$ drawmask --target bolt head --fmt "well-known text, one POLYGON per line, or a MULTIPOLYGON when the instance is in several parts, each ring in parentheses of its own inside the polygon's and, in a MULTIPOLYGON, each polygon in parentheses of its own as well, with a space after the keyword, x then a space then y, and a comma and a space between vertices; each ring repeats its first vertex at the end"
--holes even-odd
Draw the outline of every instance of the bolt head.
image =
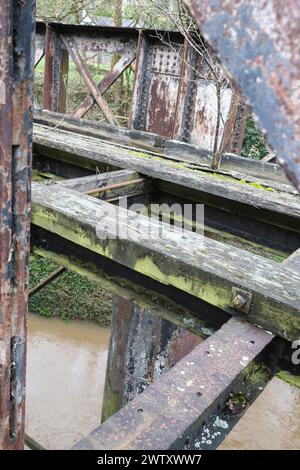
POLYGON ((243 307, 246 303, 247 301, 242 295, 238 294, 234 297, 233 302, 234 307, 238 309, 243 307))

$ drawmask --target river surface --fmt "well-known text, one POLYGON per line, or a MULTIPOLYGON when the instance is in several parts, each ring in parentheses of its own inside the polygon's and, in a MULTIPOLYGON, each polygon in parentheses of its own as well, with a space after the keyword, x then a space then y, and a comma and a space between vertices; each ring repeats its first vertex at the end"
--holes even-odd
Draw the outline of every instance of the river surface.
MULTIPOLYGON (((103 328, 94 324, 77 321, 68 323, 56 318, 47 319, 30 313, 29 318, 28 343, 26 432, 48 449, 68 449, 78 440, 89 432, 100 423, 101 409, 109 335, 109 328, 103 328)), ((220 447, 224 449, 300 449, 300 390, 287 384, 275 377, 268 385, 220 447)))
POLYGON ((300 389, 290 385, 283 381, 275 377, 268 384, 264 390, 253 404, 246 412, 242 418, 225 440, 218 449, 266 450, 274 450, 278 449, 295 450, 300 449, 300 389))
POLYGON ((68 449, 77 441, 100 423, 101 411, 109 335, 109 328, 104 328, 95 324, 78 321, 66 322, 57 318, 46 318, 33 314, 29 314, 28 329, 26 424, 26 432, 47 449, 68 449))

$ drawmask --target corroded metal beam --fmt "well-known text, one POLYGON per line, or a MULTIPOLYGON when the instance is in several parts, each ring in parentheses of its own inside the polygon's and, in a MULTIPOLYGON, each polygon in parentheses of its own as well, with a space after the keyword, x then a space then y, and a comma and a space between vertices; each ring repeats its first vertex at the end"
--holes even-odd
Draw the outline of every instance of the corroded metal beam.
POLYGON ((169 369, 200 343, 200 338, 192 333, 154 313, 151 309, 143 307, 135 301, 129 300, 119 295, 115 295, 113 299, 113 305, 110 344, 108 352, 104 393, 102 408, 102 422, 106 420, 130 401, 152 383, 164 372, 169 369))
MULTIPOLYGON (((122 56, 112 69, 105 76, 98 84, 99 94, 103 95, 114 83, 132 63, 135 59, 136 55, 134 51, 129 51, 122 56)), ((81 118, 88 112, 95 103, 95 97, 91 94, 86 97, 80 104, 76 110, 72 114, 74 117, 81 118)))
POLYGON ((29 202, 30 196, 29 185, 32 143, 32 95, 34 60, 34 0, 26 0, 22 2, 3 0, 1 4, 0 27, 0 143, 0 205, 1 215, 0 238, 0 272, 1 276, 0 291, 0 449, 22 449, 24 440, 24 400, 26 334, 27 288, 28 279, 27 264, 29 252, 29 202))
MULTIPOLYGON (((218 119, 215 112, 216 98, 212 77, 207 68, 201 54, 197 52, 180 32, 118 28, 91 26, 70 25, 51 23, 46 26, 42 23, 37 23, 40 44, 42 32, 46 29, 46 57, 44 91, 45 95, 44 108, 59 111, 59 98, 60 88, 64 88, 64 82, 61 82, 62 58, 68 47, 61 43, 60 36, 68 36, 70 40, 74 41, 76 52, 81 51, 103 54, 116 54, 123 57, 98 85, 93 85, 87 71, 82 75, 91 93, 73 113, 76 117, 85 115, 93 104, 99 100, 105 91, 131 63, 136 55, 134 90, 132 100, 131 119, 132 127, 192 143, 211 151, 213 147, 218 119), (181 52, 185 50, 183 57, 181 52), (95 98, 99 91, 99 97, 95 98)), ((232 151, 240 154, 245 128, 245 119, 241 121, 236 91, 228 84, 221 97, 222 118, 220 128, 220 140, 222 151, 232 151)), ((201 49, 203 40, 196 36, 193 40, 201 49)), ((79 58, 75 59, 79 59, 82 72, 84 65, 79 58)))
POLYGON ((296 188, 300 191, 300 95, 299 91, 300 53, 299 48, 300 26, 300 0, 265 0, 259 2, 255 0, 224 1, 198 0, 183 0, 192 15, 200 27, 202 32, 213 47, 217 51, 222 62, 233 76, 252 108, 262 129, 266 132, 267 140, 296 188))
MULTIPOLYGON (((271 341, 273 336, 262 330, 236 319, 231 319, 219 330, 176 364, 173 368, 166 372, 145 390, 109 419, 76 444, 73 449, 108 449, 112 450, 139 449, 147 450, 154 449, 182 449, 191 444, 204 424, 208 422, 226 403, 231 393, 239 390, 244 377, 247 383, 247 373, 243 377, 243 372, 267 346, 271 341)), ((255 383, 256 392, 258 387, 255 383)))
POLYGON ((115 125, 119 125, 118 124, 106 101, 102 96, 97 86, 94 81, 92 76, 86 64, 82 58, 79 52, 76 44, 73 38, 65 34, 60 36, 63 42, 74 62, 77 68, 77 69, 95 100, 108 123, 115 125))

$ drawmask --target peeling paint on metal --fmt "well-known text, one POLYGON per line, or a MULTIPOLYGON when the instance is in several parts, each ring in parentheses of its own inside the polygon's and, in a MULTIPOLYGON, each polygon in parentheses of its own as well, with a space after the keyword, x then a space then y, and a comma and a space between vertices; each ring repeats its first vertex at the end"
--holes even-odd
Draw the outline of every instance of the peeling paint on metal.
POLYGON ((296 188, 300 191, 300 104, 299 81, 300 55, 299 45, 300 25, 300 5, 299 0, 288 0, 284 2, 277 0, 266 0, 259 2, 255 0, 241 0, 237 2, 230 0, 223 1, 215 0, 183 0, 199 25, 202 31, 240 87, 252 108, 262 129, 265 133, 268 141, 279 161, 296 188))

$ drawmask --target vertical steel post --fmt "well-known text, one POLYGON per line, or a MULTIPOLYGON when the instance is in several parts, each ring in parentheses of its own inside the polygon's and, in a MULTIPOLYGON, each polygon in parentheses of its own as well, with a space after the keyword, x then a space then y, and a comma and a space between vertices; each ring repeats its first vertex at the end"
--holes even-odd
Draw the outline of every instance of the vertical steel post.
POLYGON ((1 212, 0 227, 0 393, 0 449, 22 449, 24 441, 24 409, 26 334, 27 290, 30 222, 29 217, 31 157, 32 149, 32 94, 33 88, 35 13, 35 0, 2 0, 0 7, 0 208, 1 212))
POLYGON ((64 113, 66 110, 66 91, 69 63, 69 56, 67 51, 61 48, 62 42, 60 37, 53 27, 47 24, 46 26, 45 47, 45 60, 44 75, 43 98, 43 108, 51 111, 64 113))
POLYGON ((200 338, 194 334, 187 331, 133 302, 116 295, 114 297, 110 344, 107 363, 106 378, 102 411, 102 421, 104 421, 124 406, 161 375, 163 371, 167 370, 199 344, 200 338))

